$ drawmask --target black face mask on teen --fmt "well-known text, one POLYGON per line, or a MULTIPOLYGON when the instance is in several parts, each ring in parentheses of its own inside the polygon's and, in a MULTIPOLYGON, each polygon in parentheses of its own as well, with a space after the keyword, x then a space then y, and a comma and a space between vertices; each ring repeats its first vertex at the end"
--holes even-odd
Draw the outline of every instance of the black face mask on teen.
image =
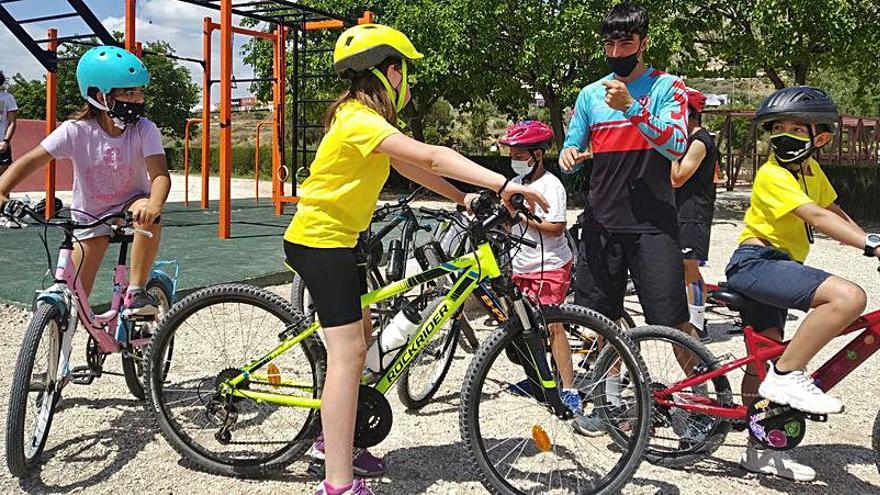
POLYGON ((606 56, 606 62, 610 69, 619 77, 627 77, 632 73, 638 62, 639 50, 630 55, 621 57, 612 57, 606 56))

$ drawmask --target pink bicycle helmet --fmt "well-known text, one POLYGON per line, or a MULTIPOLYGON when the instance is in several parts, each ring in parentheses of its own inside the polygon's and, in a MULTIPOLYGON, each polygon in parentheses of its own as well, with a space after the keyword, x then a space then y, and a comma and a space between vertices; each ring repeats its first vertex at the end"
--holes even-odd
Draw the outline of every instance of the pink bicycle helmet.
POLYGON ((504 135, 499 139, 499 143, 504 146, 531 149, 545 149, 549 148, 554 138, 554 134, 551 128, 542 122, 533 120, 526 120, 514 124, 508 127, 504 135))

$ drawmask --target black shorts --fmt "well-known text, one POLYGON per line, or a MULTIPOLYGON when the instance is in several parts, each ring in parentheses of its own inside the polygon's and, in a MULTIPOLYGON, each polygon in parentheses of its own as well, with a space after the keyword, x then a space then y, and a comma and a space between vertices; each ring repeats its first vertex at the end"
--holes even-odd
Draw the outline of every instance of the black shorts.
POLYGON ((703 262, 707 262, 710 245, 710 240, 711 224, 690 222, 684 222, 679 224, 679 239, 684 259, 697 260, 703 262))
POLYGON ((319 320, 324 328, 340 326, 362 320, 362 314, 360 296, 367 292, 366 270, 365 264, 358 263, 354 248, 312 248, 284 241, 284 247, 287 265, 302 277, 313 301, 319 320))
POLYGON ((7 166, 11 164, 13 160, 12 159, 12 150, 11 145, 8 145, 5 151, 0 152, 0 166, 7 166))
POLYGON ((684 286, 684 271, 681 252, 678 242, 673 236, 664 233, 622 234, 611 234, 603 232, 585 231, 581 240, 576 271, 575 290, 575 303, 593 309, 614 320, 624 316, 624 300, 628 272, 632 277, 647 323, 674 327, 688 321, 689 317, 684 286))

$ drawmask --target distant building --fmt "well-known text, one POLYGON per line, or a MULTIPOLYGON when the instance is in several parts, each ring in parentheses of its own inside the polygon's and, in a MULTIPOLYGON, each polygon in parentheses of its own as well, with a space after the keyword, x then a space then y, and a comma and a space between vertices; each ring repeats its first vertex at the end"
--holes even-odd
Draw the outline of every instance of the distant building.
POLYGON ((254 110, 260 107, 260 103, 256 97, 251 96, 249 97, 233 98, 231 101, 231 105, 232 111, 245 111, 254 110))
POLYGON ((711 94, 706 94, 706 106, 713 107, 728 105, 730 102, 730 97, 726 94, 713 94, 709 93, 711 94))

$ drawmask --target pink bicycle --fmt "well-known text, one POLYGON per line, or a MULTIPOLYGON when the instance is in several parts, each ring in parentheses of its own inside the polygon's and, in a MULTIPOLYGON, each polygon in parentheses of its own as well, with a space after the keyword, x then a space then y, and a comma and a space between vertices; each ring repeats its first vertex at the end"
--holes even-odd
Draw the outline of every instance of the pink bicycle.
MULTIPOLYGON (((64 387, 70 383, 88 385, 103 374, 116 374, 102 370, 107 354, 121 353, 123 374, 129 391, 140 400, 144 398, 142 363, 146 347, 150 341, 156 318, 128 318, 123 313, 123 297, 127 288, 127 252, 134 235, 153 235, 147 231, 135 228, 128 212, 108 215, 89 224, 81 224, 65 218, 56 218, 46 221, 34 210, 18 201, 8 201, 2 208, 2 215, 18 219, 28 216, 41 225, 60 228, 64 233, 54 273, 54 285, 36 292, 32 304, 33 313, 25 334, 12 379, 6 428, 6 454, 8 467, 13 476, 24 477, 39 457, 46 443, 54 412, 64 387), (101 314, 95 314, 90 305, 72 259, 75 229, 91 228, 102 224, 110 225, 113 230, 112 242, 120 245, 118 261, 113 274, 112 299, 109 310, 101 314), (80 321, 89 334, 86 352, 86 365, 71 368, 70 363, 73 336, 80 321)), ((145 289, 158 301, 160 314, 167 312, 174 300, 177 271, 171 276, 158 265, 152 271, 145 289)), ((48 246, 45 233, 42 238, 48 256, 48 246)), ((176 262, 162 262, 167 266, 176 266, 176 262)))

